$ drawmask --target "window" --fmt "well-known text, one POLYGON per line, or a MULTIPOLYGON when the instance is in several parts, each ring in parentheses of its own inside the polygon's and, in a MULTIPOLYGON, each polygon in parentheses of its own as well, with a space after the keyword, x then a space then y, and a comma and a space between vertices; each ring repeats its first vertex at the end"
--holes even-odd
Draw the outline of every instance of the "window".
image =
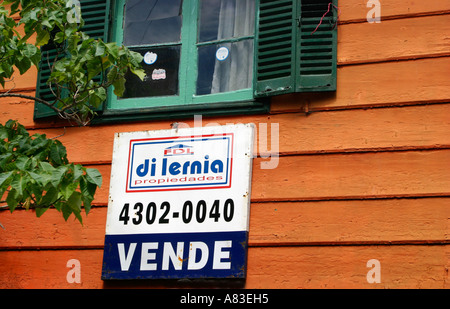
MULTIPOLYGON (((127 46, 144 57, 143 66, 148 76, 143 81, 131 74, 127 78, 125 95, 119 98, 110 92, 104 105, 101 120, 114 119, 138 119, 147 115, 155 117, 172 117, 197 113, 212 114, 260 112, 268 110, 265 98, 285 93, 309 91, 335 91, 336 85, 337 0, 134 0, 118 0, 114 1, 82 0, 82 12, 86 22, 85 29, 92 29, 92 36, 105 38, 108 33, 111 40, 127 46), (112 20, 105 24, 99 33, 98 28, 101 21, 112 20)), ((38 94, 45 95, 45 76, 40 72, 38 84, 38 94)), ((39 111, 35 111, 35 118, 40 118, 39 111)))
POLYGON ((127 81, 125 95, 121 98, 111 96, 108 103, 108 110, 121 110, 190 105, 237 101, 253 100, 253 59, 255 24, 255 0, 200 0, 196 1, 168 0, 120 0, 116 2, 117 21, 113 26, 115 40, 140 53, 144 58, 143 65, 147 75, 144 81, 131 75, 127 81))

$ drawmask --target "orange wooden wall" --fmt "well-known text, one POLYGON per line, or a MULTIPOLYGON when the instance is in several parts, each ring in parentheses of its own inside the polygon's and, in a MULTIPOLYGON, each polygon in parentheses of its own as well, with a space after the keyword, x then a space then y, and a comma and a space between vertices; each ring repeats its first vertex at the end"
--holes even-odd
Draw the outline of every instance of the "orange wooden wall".
MULTIPOLYGON (((254 159, 247 278, 245 288, 450 288, 450 31, 450 0, 382 0, 382 22, 370 25, 366 20, 367 9, 365 0, 340 0, 341 20, 339 27, 337 92, 329 94, 299 94, 276 97, 272 100, 270 115, 204 118, 203 123, 256 123, 279 124, 279 163, 276 169, 260 169, 261 158, 254 159), (367 262, 373 259, 380 261, 381 283, 369 283, 367 262)), ((0 288, 103 288, 112 286, 100 280, 113 141, 113 133, 142 130, 169 129, 173 120, 84 127, 67 127, 65 135, 59 138, 67 147, 70 160, 100 169, 104 177, 104 185, 97 195, 94 207, 82 226, 72 218, 66 223, 58 212, 50 210, 38 219, 32 211, 0 211, 0 221, 6 229, 0 229, 0 288), (72 258, 81 262, 81 283, 67 283, 67 273, 71 270, 66 264, 72 258)), ((15 118, 33 132, 46 133, 50 138, 64 133, 63 125, 53 122, 33 123, 33 102, 11 98, 0 100, 0 124, 15 118)), ((15 92, 35 94, 36 70, 14 79, 15 92)), ((126 287, 153 286, 147 282, 131 282, 126 287)), ((193 119, 182 119, 186 123, 193 125, 193 119)), ((165 287, 164 281, 156 286, 165 287)))

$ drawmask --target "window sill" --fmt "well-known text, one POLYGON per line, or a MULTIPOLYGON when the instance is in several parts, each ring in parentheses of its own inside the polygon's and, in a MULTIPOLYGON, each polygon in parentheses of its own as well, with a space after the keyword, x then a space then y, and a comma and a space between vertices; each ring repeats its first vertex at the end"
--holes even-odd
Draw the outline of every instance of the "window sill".
POLYGON ((110 123, 127 122, 153 120, 168 120, 192 117, 195 115, 211 116, 243 115, 268 113, 270 109, 269 99, 259 99, 257 100, 252 100, 229 102, 225 102, 201 104, 191 104, 180 106, 153 107, 115 110, 104 110, 100 115, 93 119, 92 125, 106 124, 110 123))

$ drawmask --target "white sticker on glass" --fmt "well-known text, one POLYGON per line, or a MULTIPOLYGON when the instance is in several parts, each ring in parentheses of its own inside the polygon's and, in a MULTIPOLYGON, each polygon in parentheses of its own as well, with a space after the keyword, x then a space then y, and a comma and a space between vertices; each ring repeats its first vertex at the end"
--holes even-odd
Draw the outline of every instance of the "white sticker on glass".
POLYGON ((217 50, 216 55, 217 60, 222 61, 223 61, 228 58, 229 54, 229 52, 228 48, 224 47, 222 47, 217 50))
POLYGON ((149 65, 154 64, 156 62, 157 58, 158 57, 156 53, 151 52, 147 52, 144 56, 144 62, 149 65))
POLYGON ((166 70, 162 69, 156 69, 154 70, 153 70, 152 74, 152 78, 153 80, 157 80, 166 79, 166 70))

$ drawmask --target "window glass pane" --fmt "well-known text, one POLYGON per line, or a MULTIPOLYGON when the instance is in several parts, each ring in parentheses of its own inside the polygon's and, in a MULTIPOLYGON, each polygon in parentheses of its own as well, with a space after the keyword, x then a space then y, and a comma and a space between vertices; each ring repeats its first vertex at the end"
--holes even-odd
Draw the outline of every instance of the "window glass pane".
POLYGON ((255 0, 200 0, 200 17, 199 36, 198 41, 202 42, 225 39, 235 38, 254 34, 255 0))
POLYGON ((128 0, 126 4, 125 13, 124 36, 124 45, 129 46, 179 42, 181 37, 182 13, 182 0, 128 0))
POLYGON ((202 95, 209 94, 232 91, 243 89, 251 88, 252 84, 253 68, 253 40, 244 40, 239 42, 203 46, 198 48, 198 66, 197 95, 202 95))
POLYGON ((178 81, 179 73, 180 51, 180 46, 174 46, 170 47, 148 48, 134 48, 131 50, 141 53, 144 57, 143 68, 147 75, 143 81, 133 74, 129 73, 126 77, 126 89, 123 98, 160 96, 178 95, 178 81))

